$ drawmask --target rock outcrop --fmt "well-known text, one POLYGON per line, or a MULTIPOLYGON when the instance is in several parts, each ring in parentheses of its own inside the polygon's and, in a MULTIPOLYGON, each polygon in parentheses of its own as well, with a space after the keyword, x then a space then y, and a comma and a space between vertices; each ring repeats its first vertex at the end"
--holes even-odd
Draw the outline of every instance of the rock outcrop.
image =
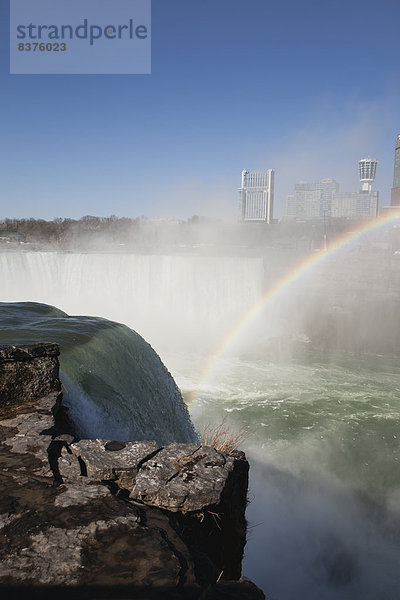
POLYGON ((37 344, 26 346, 0 346, 0 416, 11 416, 16 408, 22 405, 26 408, 30 400, 44 397, 51 393, 60 391, 61 385, 58 377, 59 365, 58 357, 60 352, 57 344, 46 343, 48 344, 37 344))
POLYGON ((263 593, 253 584, 241 576, 241 564, 246 532, 245 512, 247 488, 248 464, 242 452, 229 457, 212 448, 197 445, 175 444, 161 448, 153 441, 125 442, 76 439, 62 403, 58 373, 58 347, 53 343, 31 346, 0 347, 0 476, 2 493, 0 497, 0 588, 11 597, 37 597, 132 598, 264 598, 263 593))

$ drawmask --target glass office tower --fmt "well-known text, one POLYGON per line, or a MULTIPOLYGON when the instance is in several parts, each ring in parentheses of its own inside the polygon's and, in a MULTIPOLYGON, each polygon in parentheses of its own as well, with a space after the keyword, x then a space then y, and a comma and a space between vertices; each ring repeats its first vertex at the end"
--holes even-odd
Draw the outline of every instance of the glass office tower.
POLYGON ((395 146, 394 171, 393 182, 393 186, 391 192, 391 206, 400 206, 400 135, 399 133, 395 146))

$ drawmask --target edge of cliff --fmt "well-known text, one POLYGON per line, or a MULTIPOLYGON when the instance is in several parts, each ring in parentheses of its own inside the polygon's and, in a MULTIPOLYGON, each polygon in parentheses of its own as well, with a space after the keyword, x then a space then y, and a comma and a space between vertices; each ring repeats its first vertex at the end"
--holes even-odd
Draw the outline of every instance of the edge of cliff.
POLYGON ((0 588, 11 597, 56 597, 109 598, 184 598, 203 599, 236 598, 265 599, 263 592, 241 574, 241 565, 246 538, 245 514, 249 465, 242 451, 229 456, 215 449, 197 444, 174 444, 160 448, 154 441, 118 442, 110 440, 78 440, 62 401, 57 344, 42 343, 32 345, 0 346, 0 477, 3 493, 0 498, 0 526, 3 534, 0 540, 0 588))

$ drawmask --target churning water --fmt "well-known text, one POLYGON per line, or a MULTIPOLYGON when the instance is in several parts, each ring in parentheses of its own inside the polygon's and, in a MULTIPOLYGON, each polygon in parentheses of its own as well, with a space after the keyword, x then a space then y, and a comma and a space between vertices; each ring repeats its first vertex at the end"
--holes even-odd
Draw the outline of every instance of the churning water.
POLYGON ((270 307, 255 325, 245 347, 220 360, 212 377, 200 378, 210 346, 203 342, 226 332, 241 312, 252 303, 267 285, 265 260, 255 259, 42 253, 0 253, 1 300, 12 303, 0 305, 1 342, 52 340, 61 342, 66 396, 79 420, 82 413, 91 417, 83 423, 90 435, 100 430, 102 437, 158 436, 160 441, 193 439, 194 433, 172 381, 146 342, 127 328, 98 318, 70 317, 58 310, 36 305, 18 305, 14 302, 32 300, 53 304, 70 313, 93 314, 124 322, 144 335, 160 353, 188 402, 196 428, 223 421, 235 431, 244 427, 248 433, 243 445, 251 461, 251 485, 248 510, 249 530, 243 572, 264 589, 269 600, 397 600, 400 596, 400 469, 399 460, 400 368, 395 355, 400 319, 395 320, 399 297, 395 279, 387 277, 374 289, 370 271, 357 270, 357 278, 330 275, 323 280, 327 293, 313 282, 305 282, 278 306, 270 307), (390 354, 377 356, 388 340, 390 354), (313 339, 325 349, 322 353, 315 350, 313 339), (192 341, 192 353, 187 351, 187 341, 192 341), (109 364, 109 355, 120 358, 109 364), (294 346, 293 339, 305 341, 294 346))
MULTIPOLYGON (((396 599, 400 597, 400 469, 399 461, 400 371, 397 361, 379 357, 331 356, 322 361, 320 355, 307 351, 289 361, 229 359, 222 362, 216 381, 203 386, 191 411, 198 428, 225 420, 226 427, 234 431, 246 427, 247 433, 243 446, 251 463, 250 503, 248 508, 249 534, 243 570, 265 590, 268 598, 280 600, 305 599, 396 599)), ((189 392, 195 387, 187 364, 182 373, 181 386, 189 392)))

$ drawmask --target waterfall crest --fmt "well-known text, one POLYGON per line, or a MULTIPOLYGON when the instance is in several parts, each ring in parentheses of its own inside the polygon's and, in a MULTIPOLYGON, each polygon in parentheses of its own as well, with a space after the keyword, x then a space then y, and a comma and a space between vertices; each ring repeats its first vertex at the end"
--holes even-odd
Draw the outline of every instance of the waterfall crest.
POLYGON ((0 344, 31 343, 42 341, 51 341, 59 343, 61 348, 60 360, 65 404, 70 407, 71 415, 81 437, 126 440, 156 440, 160 445, 176 442, 197 442, 197 436, 178 388, 157 354, 141 336, 124 325, 96 317, 72 317, 51 306, 33 303, 0 303, 0 344))

